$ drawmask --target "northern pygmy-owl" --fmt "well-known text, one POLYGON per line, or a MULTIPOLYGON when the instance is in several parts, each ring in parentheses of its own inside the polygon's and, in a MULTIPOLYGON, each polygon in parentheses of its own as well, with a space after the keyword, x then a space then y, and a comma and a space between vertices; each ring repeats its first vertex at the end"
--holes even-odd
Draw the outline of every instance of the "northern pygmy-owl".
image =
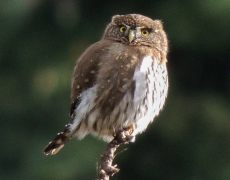
POLYGON ((48 144, 44 151, 45 155, 52 155, 57 153, 69 139, 76 137, 80 139, 88 134, 92 134, 97 136, 108 142, 112 140, 117 131, 122 129, 130 131, 130 135, 134 137, 145 130, 149 123, 152 122, 164 105, 168 89, 168 79, 166 66, 167 58, 168 44, 167 37, 160 20, 153 20, 145 16, 137 14, 128 14, 126 15, 115 15, 107 26, 101 40, 88 47, 78 60, 75 67, 73 75, 72 85, 70 119, 70 123, 66 125, 63 131, 57 134, 53 141, 48 144))

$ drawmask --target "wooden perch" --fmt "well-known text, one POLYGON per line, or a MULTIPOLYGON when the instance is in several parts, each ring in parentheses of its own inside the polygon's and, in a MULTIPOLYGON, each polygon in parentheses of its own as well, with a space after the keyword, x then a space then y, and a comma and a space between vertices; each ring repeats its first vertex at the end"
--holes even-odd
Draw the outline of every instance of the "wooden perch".
POLYGON ((133 137, 134 136, 130 136, 130 132, 128 131, 122 130, 124 131, 119 131, 114 138, 107 146, 105 151, 102 155, 100 161, 98 171, 98 180, 109 180, 110 177, 119 172, 120 169, 118 168, 116 164, 114 165, 113 166, 113 161, 115 157, 115 153, 118 148, 123 144, 128 144, 131 140, 133 137))

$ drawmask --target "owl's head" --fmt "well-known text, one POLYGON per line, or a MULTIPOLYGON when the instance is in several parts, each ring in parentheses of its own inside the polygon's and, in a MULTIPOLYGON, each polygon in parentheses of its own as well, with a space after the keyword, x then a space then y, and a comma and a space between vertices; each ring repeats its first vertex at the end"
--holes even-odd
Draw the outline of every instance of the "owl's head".
POLYGON ((167 51, 167 37, 165 31, 164 33, 162 22, 159 20, 152 20, 152 19, 142 15, 136 14, 128 14, 126 15, 117 15, 113 16, 111 21, 108 25, 104 33, 104 34, 103 38, 106 39, 113 40, 124 44, 136 46, 146 46, 156 48, 161 51, 167 51))

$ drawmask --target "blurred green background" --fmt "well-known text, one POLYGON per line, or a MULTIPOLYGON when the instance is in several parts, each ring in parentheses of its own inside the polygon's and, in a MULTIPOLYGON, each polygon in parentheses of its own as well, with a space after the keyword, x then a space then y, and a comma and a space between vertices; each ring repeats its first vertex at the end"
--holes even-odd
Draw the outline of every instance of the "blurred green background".
POLYGON ((137 137, 136 143, 129 145, 127 150, 118 154, 116 161, 121 169, 120 173, 111 179, 118 180, 142 180, 230 180, 230 52, 230 0, 187 0, 183 1, 175 0, 128 0, 124 1, 94 0, 54 0, 50 1, 40 0, 0 0, 0 123, 1 138, 0 153, 0 179, 5 180, 21 179, 26 180, 93 180, 96 176, 96 163, 105 147, 104 143, 90 136, 82 141, 73 141, 68 144, 61 153, 53 157, 43 157, 42 150, 44 146, 63 126, 68 120, 70 88, 70 79, 76 59, 88 45, 100 39, 106 24, 110 21, 111 16, 115 14, 138 13, 163 21, 170 41, 170 50, 168 64, 170 88, 167 102, 163 111, 153 124, 141 135, 137 137))

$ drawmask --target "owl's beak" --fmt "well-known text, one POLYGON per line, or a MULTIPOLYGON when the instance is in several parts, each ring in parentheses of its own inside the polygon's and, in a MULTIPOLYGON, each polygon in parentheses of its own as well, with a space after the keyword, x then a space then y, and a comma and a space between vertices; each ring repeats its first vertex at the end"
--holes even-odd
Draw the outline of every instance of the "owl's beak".
POLYGON ((130 30, 129 33, 128 37, 130 44, 135 38, 135 31, 134 30, 130 30))

